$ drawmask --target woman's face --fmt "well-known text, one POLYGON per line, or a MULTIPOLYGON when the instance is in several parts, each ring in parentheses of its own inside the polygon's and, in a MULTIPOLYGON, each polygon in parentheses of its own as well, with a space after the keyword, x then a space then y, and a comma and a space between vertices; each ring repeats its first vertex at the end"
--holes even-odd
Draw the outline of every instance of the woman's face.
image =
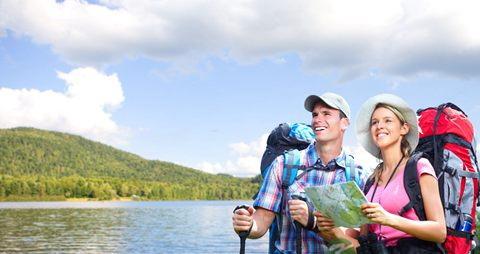
POLYGON ((390 110, 384 107, 380 107, 375 109, 372 115, 370 123, 371 125, 371 136, 374 142, 381 150, 397 144, 400 146, 403 136, 407 134, 409 130, 407 123, 402 124, 397 116, 390 110))

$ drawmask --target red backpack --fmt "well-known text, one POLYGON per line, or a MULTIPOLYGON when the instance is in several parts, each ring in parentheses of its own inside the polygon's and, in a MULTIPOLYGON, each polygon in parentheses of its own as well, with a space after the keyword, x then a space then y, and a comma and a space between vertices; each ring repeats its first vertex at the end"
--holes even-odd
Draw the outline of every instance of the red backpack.
MULTIPOLYGON (((474 139, 474 129, 466 114, 458 107, 450 102, 439 106, 416 111, 419 118, 419 126, 421 130, 419 144, 415 150, 425 153, 433 166, 437 175, 441 199, 443 204, 447 229, 447 238, 443 245, 446 253, 466 253, 470 251, 476 225, 476 209, 479 193, 479 168, 475 148, 472 144, 474 139)), ((415 169, 415 178, 418 182, 415 169)))
MULTIPOLYGON (((474 137, 473 127, 466 114, 458 107, 450 102, 439 106, 422 109, 417 111, 420 130, 419 143, 406 165, 404 175, 404 185, 410 201, 399 213, 401 215, 408 210, 413 208, 420 220, 426 220, 425 212, 416 168, 418 160, 423 157, 428 159, 433 166, 437 176, 441 199, 444 210, 447 229, 447 237, 442 246, 446 253, 469 253, 476 225, 476 209, 479 193, 479 167, 477 161, 475 149, 472 144, 474 137)), ((364 191, 366 194, 375 180, 371 178, 366 182, 364 191)))

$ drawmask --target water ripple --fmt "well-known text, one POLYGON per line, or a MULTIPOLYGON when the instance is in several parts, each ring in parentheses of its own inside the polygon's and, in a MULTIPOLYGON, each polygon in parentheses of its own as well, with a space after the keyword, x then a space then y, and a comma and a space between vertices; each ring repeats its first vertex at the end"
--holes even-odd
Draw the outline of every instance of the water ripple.
MULTIPOLYGON (((170 202, 36 202, 0 203, 0 253, 145 253, 238 253, 239 247, 239 239, 233 231, 231 224, 231 212, 238 202, 234 201, 172 201, 170 202)), ((266 237, 259 240, 247 240, 246 253, 267 253, 268 243, 266 237)))

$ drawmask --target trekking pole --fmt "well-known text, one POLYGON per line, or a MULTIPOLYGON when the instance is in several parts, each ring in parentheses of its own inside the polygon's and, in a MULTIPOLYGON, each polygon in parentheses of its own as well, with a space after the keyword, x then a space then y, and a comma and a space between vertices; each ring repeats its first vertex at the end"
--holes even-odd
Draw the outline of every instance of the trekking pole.
MULTIPOLYGON (((242 231, 238 233, 238 234, 240 238, 240 254, 245 254, 245 250, 246 240, 248 236, 250 233, 251 228, 250 226, 250 230, 246 231, 242 231)), ((234 210, 233 213, 235 213, 235 211, 239 209, 243 209, 248 210, 249 206, 247 205, 239 205, 241 206, 237 206, 234 210)), ((253 227, 253 222, 252 225, 253 227)))
POLYGON ((240 252, 238 253, 242 254, 245 254, 245 251, 246 239, 249 233, 248 231, 241 231, 243 232, 239 232, 240 242, 240 252))
POLYGON ((301 229, 302 225, 297 221, 295 221, 296 233, 296 252, 297 254, 301 254, 302 252, 302 241, 301 237, 302 237, 301 233, 301 229))
MULTIPOLYGON (((296 221, 293 223, 295 224, 296 232, 296 252, 297 254, 301 254, 302 252, 302 227, 303 227, 300 222, 296 221)), ((306 198, 303 197, 299 195, 294 194, 293 196, 292 194, 292 199, 297 200, 303 200, 301 201, 307 202, 306 198)))

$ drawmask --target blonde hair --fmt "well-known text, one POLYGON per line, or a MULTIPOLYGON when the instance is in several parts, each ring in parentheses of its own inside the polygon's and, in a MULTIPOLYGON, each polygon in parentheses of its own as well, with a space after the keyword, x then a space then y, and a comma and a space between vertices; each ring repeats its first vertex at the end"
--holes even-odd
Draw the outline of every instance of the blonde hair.
MULTIPOLYGON (((396 108, 395 107, 388 104, 382 103, 378 103, 375 107, 374 111, 379 108, 385 108, 389 110, 394 113, 394 114, 399 120, 401 125, 407 123, 405 116, 396 108)), ((401 151, 404 157, 408 159, 410 156, 411 150, 411 146, 407 139, 405 134, 403 137, 402 135, 401 147, 401 151)), ((378 182, 378 178, 380 175, 381 171, 383 168, 383 162, 381 162, 374 170, 374 175, 378 182)), ((380 153, 379 156, 377 157, 381 157, 380 153)))

